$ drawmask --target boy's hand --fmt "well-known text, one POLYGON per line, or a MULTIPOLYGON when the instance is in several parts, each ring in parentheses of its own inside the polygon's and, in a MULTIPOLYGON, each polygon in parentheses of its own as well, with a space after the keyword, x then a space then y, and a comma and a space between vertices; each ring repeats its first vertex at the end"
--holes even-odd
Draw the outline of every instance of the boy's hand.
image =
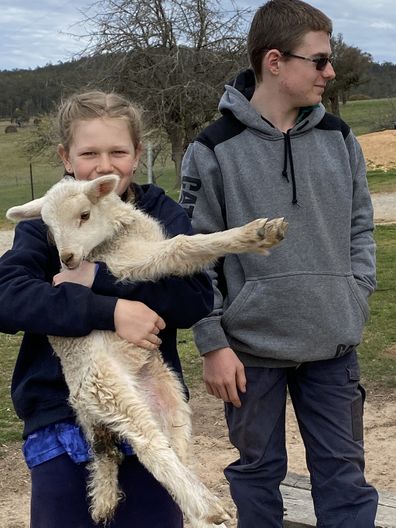
POLYGON ((238 392, 246 393, 246 379, 244 366, 232 349, 227 347, 215 350, 208 353, 203 356, 203 377, 206 387, 208 393, 226 402, 230 402, 236 407, 241 407, 241 403, 238 392))

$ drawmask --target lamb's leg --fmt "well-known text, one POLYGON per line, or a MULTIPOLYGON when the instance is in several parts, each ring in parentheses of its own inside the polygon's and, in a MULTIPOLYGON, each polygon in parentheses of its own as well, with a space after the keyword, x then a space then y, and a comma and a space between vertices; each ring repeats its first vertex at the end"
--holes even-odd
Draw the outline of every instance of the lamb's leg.
POLYGON ((174 498, 189 519, 199 519, 207 523, 220 524, 229 517, 218 501, 198 479, 193 472, 184 466, 176 454, 154 418, 144 398, 140 397, 133 385, 133 380, 125 379, 122 372, 116 372, 109 363, 97 368, 95 374, 92 368, 91 379, 86 382, 84 394, 80 394, 80 405, 85 407, 87 413, 108 426, 114 433, 130 442, 141 462, 168 491, 174 498))
POLYGON ((70 404, 76 412, 77 420, 83 431, 86 439, 92 451, 92 459, 87 465, 88 478, 87 479, 87 494, 90 507, 90 512, 94 522, 98 523, 102 518, 111 519, 116 508, 123 495, 118 482, 118 469, 123 457, 116 445, 116 437, 108 428, 103 425, 99 425, 97 421, 93 422, 90 415, 86 413, 84 407, 80 405, 80 395, 71 393, 69 400, 70 404))
POLYGON ((111 255, 106 261, 113 274, 121 279, 133 278, 135 280, 155 280, 168 275, 184 276, 198 272, 212 263, 218 258, 227 254, 253 252, 267 254, 267 249, 279 243, 284 237, 287 228, 287 224, 282 217, 269 221, 265 219, 259 219, 240 227, 230 229, 226 231, 208 234, 199 234, 191 236, 179 235, 173 238, 151 243, 147 242, 141 247, 137 244, 129 251, 125 251, 112 259, 111 255))
POLYGON ((188 448, 191 438, 191 411, 186 399, 181 382, 175 373, 170 370, 165 364, 160 356, 153 355, 143 369, 140 369, 136 376, 141 387, 141 393, 146 395, 146 401, 158 424, 160 424, 162 430, 169 440, 172 447, 183 463, 187 463, 188 453, 188 448))
MULTIPOLYGON (((168 437, 173 448, 184 464, 187 460, 188 448, 191 437, 191 410, 187 402, 181 381, 177 375, 165 364, 160 351, 147 351, 124 341, 117 340, 117 346, 112 349, 112 356, 117 358, 117 362, 124 365, 124 369, 136 382, 137 390, 145 399, 149 408, 164 434, 168 437)), ((112 346, 113 340, 109 340, 107 347, 112 346)))
POLYGON ((90 504, 90 513, 95 523, 99 523, 102 518, 110 519, 114 514, 116 507, 124 495, 119 486, 118 477, 119 465, 122 461, 123 456, 116 446, 114 436, 105 426, 96 426, 94 439, 92 443, 93 458, 89 463, 87 467, 88 472, 87 493, 90 504))

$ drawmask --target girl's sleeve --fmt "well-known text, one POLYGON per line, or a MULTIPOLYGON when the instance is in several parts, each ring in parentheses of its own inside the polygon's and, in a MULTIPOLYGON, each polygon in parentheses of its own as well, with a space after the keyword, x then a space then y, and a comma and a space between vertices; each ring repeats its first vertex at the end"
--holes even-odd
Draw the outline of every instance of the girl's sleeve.
POLYGON ((51 247, 47 240, 47 229, 41 221, 26 221, 17 225, 12 249, 5 253, 0 259, 0 331, 7 333, 15 333, 19 331, 40 334, 67 336, 83 336, 95 329, 102 330, 114 330, 114 311, 117 300, 115 296, 98 295, 90 289, 76 284, 66 283, 54 288, 52 284, 53 275, 60 268, 59 259, 55 248, 51 247))
MULTIPOLYGON (((213 292, 210 279, 206 273, 199 273, 189 277, 181 278, 171 276, 155 282, 139 282, 129 283, 119 282, 108 270, 104 263, 99 263, 99 268, 92 287, 94 293, 113 296, 142 302, 158 313, 165 321, 169 327, 180 328, 188 328, 211 312, 213 305, 213 292)), ((164 228, 170 238, 178 234, 192 234, 192 228, 187 215, 179 205, 174 203, 172 208, 173 212, 172 217, 165 222, 164 228)))

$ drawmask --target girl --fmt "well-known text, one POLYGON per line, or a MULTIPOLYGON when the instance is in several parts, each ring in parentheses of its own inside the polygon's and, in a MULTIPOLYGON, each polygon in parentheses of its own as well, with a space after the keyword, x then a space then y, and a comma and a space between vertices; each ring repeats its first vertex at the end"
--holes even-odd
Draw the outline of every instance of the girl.
MULTIPOLYGON (((0 260, 0 330, 9 333, 25 331, 13 377, 11 391, 15 410, 24 423, 24 455, 31 472, 31 528, 94 528, 86 500, 86 464, 89 459, 89 449, 67 401, 68 392, 59 362, 48 342, 46 335, 83 336, 94 330, 111 330, 130 342, 150 350, 160 346, 165 361, 182 376, 176 345, 176 328, 187 328, 209 313, 212 307, 212 290, 205 273, 183 279, 169 278, 153 283, 118 284, 103 263, 84 263, 78 270, 58 272, 61 265, 55 246, 48 240, 46 227, 40 219, 17 224, 13 246, 0 260)), ((133 200, 140 208, 160 221, 169 236, 192 233, 188 217, 181 208, 154 185, 139 186, 132 181, 141 153, 141 122, 138 110, 120 95, 95 91, 72 96, 61 105, 58 120, 61 142, 58 148, 66 173, 82 180, 90 180, 105 174, 114 173, 121 177, 117 191, 124 201, 133 200)), ((181 512, 167 492, 139 462, 128 445, 120 445, 125 457, 120 467, 119 478, 125 496, 109 526, 113 528, 181 528, 183 524, 181 512)))

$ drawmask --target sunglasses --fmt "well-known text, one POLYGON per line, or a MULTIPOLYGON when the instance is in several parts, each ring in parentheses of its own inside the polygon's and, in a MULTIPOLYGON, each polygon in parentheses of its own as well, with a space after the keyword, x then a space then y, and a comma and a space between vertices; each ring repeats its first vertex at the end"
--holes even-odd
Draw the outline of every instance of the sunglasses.
POLYGON ((316 64, 316 70, 320 71, 324 71, 328 63, 332 64, 333 57, 329 57, 311 58, 293 54, 288 52, 283 52, 282 54, 283 56, 296 58, 309 61, 316 64))

